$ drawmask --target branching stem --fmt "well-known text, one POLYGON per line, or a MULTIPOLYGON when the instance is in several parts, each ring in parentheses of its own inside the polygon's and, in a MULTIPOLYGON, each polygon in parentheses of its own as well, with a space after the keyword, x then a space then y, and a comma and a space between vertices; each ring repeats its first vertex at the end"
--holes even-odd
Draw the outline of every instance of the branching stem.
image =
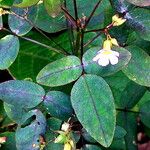
POLYGON ((2 30, 14 35, 17 36, 17 37, 25 40, 39 45, 53 51, 57 53, 60 53, 64 55, 69 55, 63 51, 57 49, 47 45, 38 41, 31 39, 27 37, 20 36, 13 32, 5 28, 2 28, 2 30))

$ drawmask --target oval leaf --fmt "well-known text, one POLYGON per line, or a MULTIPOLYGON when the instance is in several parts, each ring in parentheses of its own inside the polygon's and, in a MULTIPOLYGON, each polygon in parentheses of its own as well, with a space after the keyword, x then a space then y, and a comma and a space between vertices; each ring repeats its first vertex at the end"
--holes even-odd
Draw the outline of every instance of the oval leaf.
POLYGON ((137 6, 150 6, 150 0, 126 0, 129 2, 137 6))
POLYGON ((7 69, 15 60, 18 54, 19 50, 19 42, 18 38, 12 35, 8 35, 6 36, 0 40, 0 70, 7 69))
POLYGON ((40 0, 22 0, 22 2, 18 4, 14 4, 13 6, 21 8, 29 7, 38 3, 40 0))
POLYGON ((86 144, 81 150, 101 150, 101 148, 99 146, 86 144))
POLYGON ((8 8, 12 5, 14 0, 0 0, 0 7, 3 7, 8 8))
POLYGON ((5 103, 4 104, 4 108, 7 115, 10 119, 18 124, 21 124, 23 120, 22 119, 23 115, 28 112, 24 109, 25 108, 19 107, 18 106, 16 110, 16 106, 5 103))
POLYGON ((32 28, 33 27, 32 24, 29 23, 29 22, 30 20, 33 24, 36 20, 37 14, 37 7, 32 7, 25 9, 12 7, 11 10, 12 11, 17 15, 11 14, 9 15, 8 19, 8 23, 11 30, 12 31, 18 35, 24 35, 28 33, 32 28), (28 21, 24 18, 27 18, 29 21, 28 21), (18 17, 19 16, 21 17, 18 17))
POLYGON ((54 62, 49 64, 43 68, 40 72, 37 77, 37 82, 43 85, 49 86, 51 87, 63 85, 70 83, 76 80, 82 73, 82 68, 81 64, 80 59, 74 56, 67 56, 69 57, 65 57, 54 62))
POLYGON ((43 101, 43 96, 44 98, 45 93, 44 89, 40 86, 32 82, 27 81, 11 80, 0 84, 0 99, 9 104, 14 105, 17 107, 28 108, 32 108, 36 106, 43 101))
POLYGON ((150 41, 150 11, 149 9, 139 8, 134 8, 136 9, 132 9, 129 13, 125 13, 127 14, 123 17, 127 19, 127 21, 128 25, 140 35, 140 37, 144 39, 145 40, 146 40, 150 41))
POLYGON ((28 116, 24 115, 25 119, 24 121, 28 121, 26 120, 32 117, 33 117, 37 118, 29 125, 24 127, 25 128, 18 127, 16 131, 16 145, 18 150, 39 150, 40 148, 40 136, 43 136, 45 134, 46 128, 46 120, 43 114, 38 110, 34 110, 30 111, 27 115, 28 116))
POLYGON ((53 33, 61 31, 65 29, 66 29, 66 20, 64 16, 64 13, 62 13, 54 18, 48 15, 47 10, 46 12, 44 5, 42 4, 40 4, 36 7, 38 7, 38 11, 36 20, 35 24, 36 26, 44 31, 49 33, 53 33))
POLYGON ((50 16, 54 18, 61 12, 61 6, 60 8, 61 4, 61 1, 59 0, 44 0, 44 4, 47 11, 50 16))
POLYGON ((131 57, 130 51, 129 53, 126 49, 119 47, 114 47, 113 49, 114 51, 118 51, 120 55, 119 57, 119 61, 118 64, 114 65, 109 64, 108 66, 104 67, 97 64, 97 62, 94 62, 92 59, 96 56, 98 51, 99 51, 99 47, 94 47, 96 48, 92 48, 86 52, 83 56, 82 62, 83 62, 84 69, 86 73, 99 75, 102 76, 108 76, 113 74, 124 68, 128 63, 131 57))
POLYGON ((146 126, 150 128, 150 101, 149 101, 145 103, 141 106, 140 110, 140 114, 141 120, 146 126))
POLYGON ((105 147, 109 147, 111 143, 114 135, 116 119, 115 117, 116 113, 115 109, 113 96, 111 91, 108 85, 103 78, 99 77, 95 75, 83 75, 75 84, 71 92, 71 99, 73 107, 78 118, 81 123, 85 129, 89 132, 92 137, 105 147))
POLYGON ((63 93, 59 91, 50 91, 50 93, 49 91, 45 97, 44 101, 44 105, 49 113, 53 116, 59 118, 63 120, 68 120, 71 116, 73 112, 73 111, 70 100, 69 96, 64 93, 63 93))
MULTIPOLYGON (((19 80, 20 80, 27 78, 31 78, 34 82, 36 79, 36 77, 39 72, 43 67, 49 63, 54 61, 59 58, 61 58, 64 56, 50 50, 46 48, 44 48, 36 44, 34 44, 28 41, 22 40, 21 39, 21 44, 20 48, 19 53, 16 60, 13 64, 9 69, 9 70, 13 76, 14 77, 19 80)), ((48 45, 52 45, 49 40, 47 40, 34 32, 31 32, 27 35, 30 35, 30 38, 34 39, 38 39, 41 43, 44 43, 48 45)), ((64 41, 65 45, 70 45, 65 43, 68 41, 63 37, 67 35, 65 35, 62 37, 57 39, 57 41, 61 41, 61 45, 64 41), (62 40, 63 39, 65 40, 62 40)))
POLYGON ((132 57, 129 63, 123 70, 123 71, 130 80, 132 80, 137 83, 141 85, 150 87, 150 56, 146 53, 140 48, 136 46, 132 45, 132 46, 125 47, 131 52, 132 56, 132 57))

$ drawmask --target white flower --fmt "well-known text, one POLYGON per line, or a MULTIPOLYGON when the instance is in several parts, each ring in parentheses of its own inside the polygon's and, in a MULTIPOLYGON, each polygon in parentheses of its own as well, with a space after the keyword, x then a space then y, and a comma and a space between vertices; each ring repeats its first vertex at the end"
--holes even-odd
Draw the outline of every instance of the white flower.
POLYGON ((62 124, 61 130, 64 131, 68 131, 70 126, 70 124, 65 122, 65 123, 62 124))
POLYGON ((97 55, 93 58, 93 61, 96 61, 99 65, 104 66, 106 66, 110 63, 113 65, 117 64, 118 62, 119 53, 115 51, 111 50, 112 46, 112 45, 119 46, 117 40, 115 38, 111 38, 110 35, 107 40, 104 41, 103 45, 103 49, 99 50, 101 51, 98 51, 97 55))
POLYGON ((93 61, 96 61, 99 65, 104 66, 106 66, 110 63, 113 65, 117 64, 118 62, 119 53, 115 51, 111 50, 107 50, 103 49, 99 51, 98 51, 97 55, 93 58, 93 61))

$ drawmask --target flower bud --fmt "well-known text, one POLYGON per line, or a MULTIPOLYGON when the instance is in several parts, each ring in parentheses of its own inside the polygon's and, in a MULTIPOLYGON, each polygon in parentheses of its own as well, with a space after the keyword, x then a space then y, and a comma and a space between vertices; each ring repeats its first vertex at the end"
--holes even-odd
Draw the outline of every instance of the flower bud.
POLYGON ((115 38, 111 38, 111 41, 112 45, 119 46, 119 45, 116 39, 115 38))
POLYGON ((119 26, 123 24, 126 20, 126 19, 121 18, 123 17, 118 17, 120 16, 116 14, 116 16, 115 14, 112 18, 113 26, 119 26))
POLYGON ((71 150, 72 148, 71 144, 69 143, 65 143, 64 148, 64 150, 71 150))
POLYGON ((66 123, 62 124, 61 130, 64 131, 68 131, 69 129, 70 124, 65 122, 66 123))
POLYGON ((4 9, 0 8, 0 16, 4 15, 3 14, 3 10, 4 9))
POLYGON ((55 139, 54 143, 61 143, 62 144, 66 142, 67 140, 67 136, 65 134, 61 134, 55 139))
POLYGON ((69 142, 72 148, 75 148, 75 145, 73 140, 70 140, 69 142))

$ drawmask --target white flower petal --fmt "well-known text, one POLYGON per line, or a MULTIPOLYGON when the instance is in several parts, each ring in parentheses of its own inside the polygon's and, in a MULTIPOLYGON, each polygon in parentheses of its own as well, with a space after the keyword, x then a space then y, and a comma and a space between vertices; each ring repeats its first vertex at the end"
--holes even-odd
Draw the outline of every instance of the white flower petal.
POLYGON ((118 63, 118 57, 117 57, 113 55, 112 57, 109 57, 110 62, 113 66, 114 65, 118 63))
POLYGON ((118 57, 119 57, 119 52, 115 51, 112 51, 112 54, 118 57))
POLYGON ((98 51, 97 54, 101 53, 105 50, 103 49, 102 49, 98 51))
POLYGON ((101 66, 107 66, 109 63, 109 59, 106 57, 102 57, 98 60, 98 64, 101 66))
POLYGON ((99 57, 100 57, 98 53, 92 60, 94 61, 98 61, 99 57))

